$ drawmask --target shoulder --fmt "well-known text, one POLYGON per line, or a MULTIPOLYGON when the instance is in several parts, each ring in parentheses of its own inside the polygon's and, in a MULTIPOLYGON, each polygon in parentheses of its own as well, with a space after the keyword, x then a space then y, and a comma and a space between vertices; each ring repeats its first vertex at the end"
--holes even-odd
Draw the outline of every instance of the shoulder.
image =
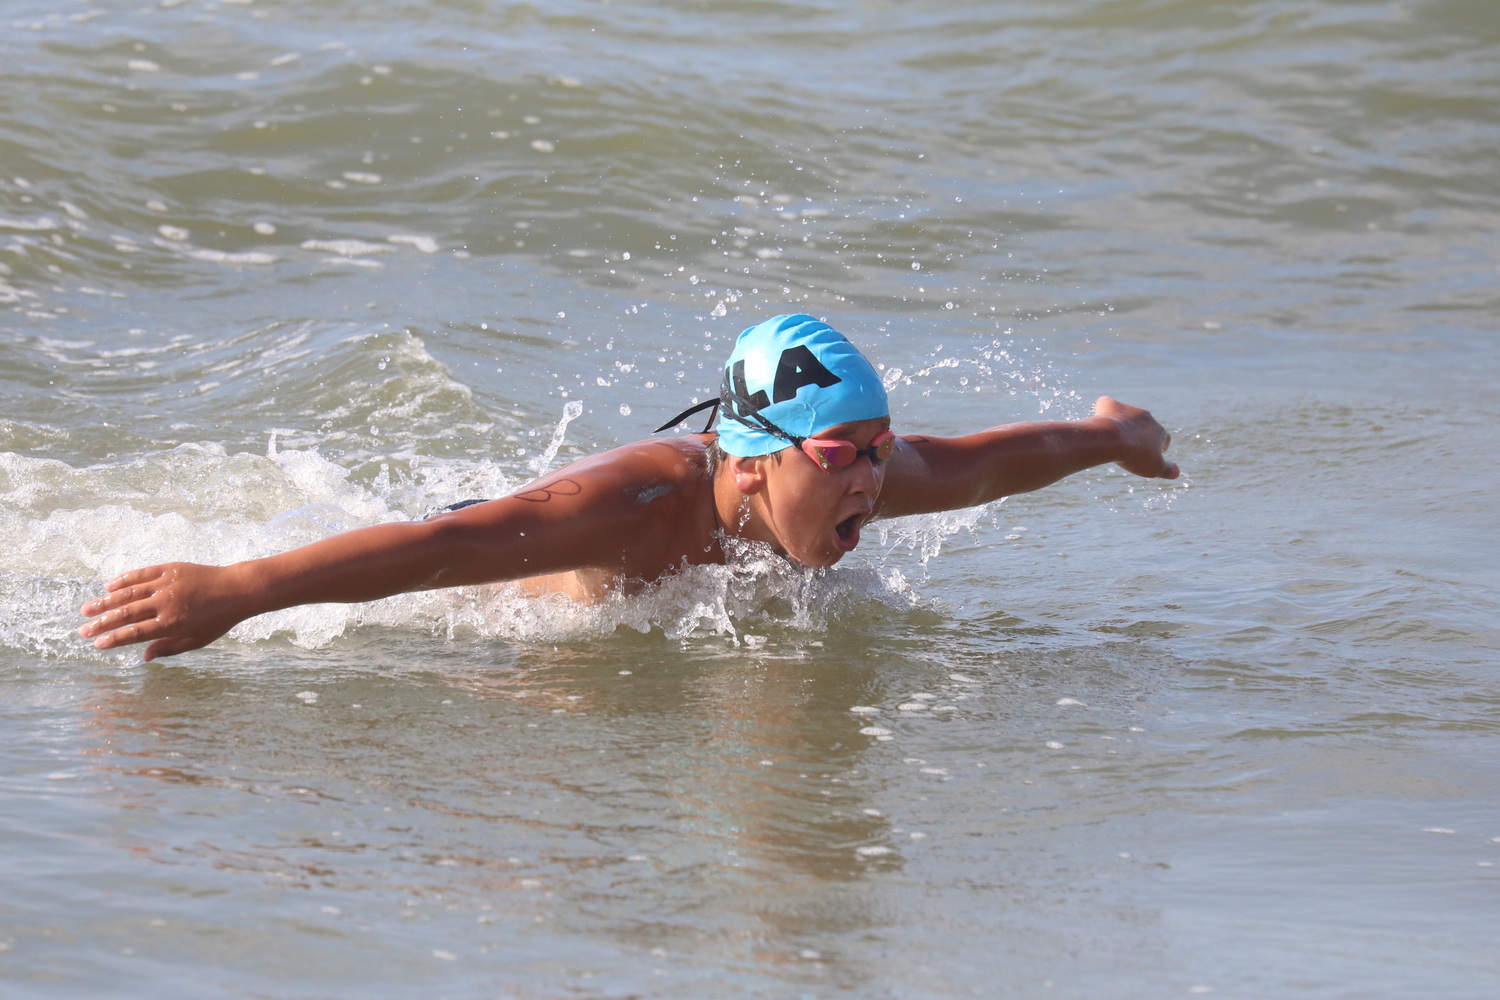
POLYGON ((876 512, 878 518, 899 517, 929 509, 931 491, 934 485, 933 471, 930 462, 932 451, 939 440, 924 434, 906 434, 898 437, 896 447, 887 465, 876 512))
POLYGON ((687 560, 700 562, 713 547, 712 534, 716 524, 710 456, 712 435, 692 435, 639 441, 579 460, 529 487, 536 490, 572 493, 574 498, 556 510, 568 517, 567 531, 583 543, 588 552, 580 557, 578 566, 593 566, 617 578, 653 580, 687 560))
POLYGON ((707 478, 710 470, 709 451, 714 435, 689 435, 675 438, 641 440, 577 460, 540 482, 562 475, 583 475, 593 479, 613 481, 622 487, 653 480, 661 480, 681 485, 707 478))
POLYGON ((520 500, 536 496, 574 495, 587 498, 597 508, 614 508, 623 514, 649 507, 654 512, 682 505, 698 505, 712 495, 711 435, 691 435, 675 438, 645 439, 579 459, 511 494, 520 500))

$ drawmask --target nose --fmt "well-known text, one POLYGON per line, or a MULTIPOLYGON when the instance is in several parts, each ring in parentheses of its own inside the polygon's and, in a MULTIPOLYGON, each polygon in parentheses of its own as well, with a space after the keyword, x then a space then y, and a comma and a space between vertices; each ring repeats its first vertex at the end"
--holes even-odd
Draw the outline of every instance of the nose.
POLYGON ((862 455, 850 466, 843 470, 847 478, 847 486, 851 494, 878 494, 884 479, 884 468, 876 466, 869 456, 862 455))

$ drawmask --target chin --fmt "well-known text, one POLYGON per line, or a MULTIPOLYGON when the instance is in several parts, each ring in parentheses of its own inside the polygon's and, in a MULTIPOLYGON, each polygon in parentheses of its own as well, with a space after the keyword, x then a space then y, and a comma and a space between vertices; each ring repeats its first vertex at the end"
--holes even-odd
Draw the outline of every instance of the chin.
POLYGON ((812 569, 829 568, 839 562, 845 554, 841 551, 809 558, 802 558, 795 556, 790 556, 793 562, 801 566, 812 569))

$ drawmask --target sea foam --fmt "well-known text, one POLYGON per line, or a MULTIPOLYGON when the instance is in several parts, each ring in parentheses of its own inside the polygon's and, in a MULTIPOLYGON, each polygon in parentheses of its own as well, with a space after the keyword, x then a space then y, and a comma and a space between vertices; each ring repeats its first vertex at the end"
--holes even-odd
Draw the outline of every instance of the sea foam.
MULTIPOLYGON (((185 445, 124 460, 75 468, 61 461, 0 452, 0 544, 13 555, 0 580, 0 643, 49 656, 88 653, 87 643, 76 636, 79 605, 102 592, 103 582, 132 568, 170 561, 222 564, 275 554, 362 526, 416 519, 435 507, 473 496, 500 496, 522 485, 527 475, 512 477, 491 465, 470 459, 418 461, 363 481, 313 448, 280 448, 273 436, 264 454, 231 453, 213 444, 185 445)), ((727 566, 689 566, 639 591, 585 604, 557 595, 532 598, 505 584, 405 594, 361 605, 319 604, 287 609, 248 620, 230 632, 228 642, 253 643, 284 636, 301 648, 321 648, 360 626, 380 626, 455 639, 470 637, 527 642, 602 637, 623 628, 678 639, 697 634, 721 635, 735 643, 750 643, 768 627, 820 632, 832 620, 873 603, 906 610, 920 603, 901 570, 858 555, 827 571, 796 567, 761 544, 732 545, 727 566)))

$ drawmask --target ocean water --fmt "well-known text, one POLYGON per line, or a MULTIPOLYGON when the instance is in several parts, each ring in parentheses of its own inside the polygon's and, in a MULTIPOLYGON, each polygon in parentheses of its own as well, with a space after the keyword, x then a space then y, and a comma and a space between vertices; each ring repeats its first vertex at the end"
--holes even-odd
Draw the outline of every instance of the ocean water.
POLYGON ((0 7, 0 829, 0 992, 7 998, 972 997, 1491 998, 1500 990, 1500 542, 1500 353, 1500 8, 1487 0, 654 2, 426 0, 10 0, 0 7), (1106 468, 978 510, 883 524, 834 571, 809 575, 774 562, 690 572, 638 597, 590 608, 475 589, 298 609, 250 621, 213 647, 153 664, 79 640, 77 607, 116 572, 166 559, 229 562, 513 487, 576 456, 633 440, 715 387, 717 365, 740 328, 789 309, 824 315, 883 367, 899 429, 952 433, 1017 420, 1083 416, 1102 392, 1151 408, 1172 432, 1182 480, 1149 483, 1106 468))

